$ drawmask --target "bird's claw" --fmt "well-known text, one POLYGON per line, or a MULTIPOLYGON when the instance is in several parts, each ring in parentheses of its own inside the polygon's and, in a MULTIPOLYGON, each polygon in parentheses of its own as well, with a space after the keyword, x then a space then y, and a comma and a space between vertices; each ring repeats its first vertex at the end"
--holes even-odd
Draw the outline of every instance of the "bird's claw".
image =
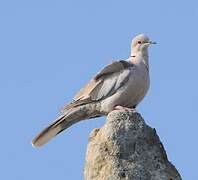
POLYGON ((135 108, 131 108, 120 106, 115 106, 114 109, 117 110, 121 110, 128 111, 137 112, 135 108))

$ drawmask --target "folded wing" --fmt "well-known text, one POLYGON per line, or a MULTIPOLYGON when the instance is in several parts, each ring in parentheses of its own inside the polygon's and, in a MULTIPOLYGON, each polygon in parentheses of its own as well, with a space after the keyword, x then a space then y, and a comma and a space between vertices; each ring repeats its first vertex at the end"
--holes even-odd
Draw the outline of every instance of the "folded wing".
POLYGON ((84 104, 102 100, 114 94, 121 87, 128 81, 131 72, 131 68, 132 64, 126 61, 114 61, 114 62, 110 64, 105 67, 98 73, 95 76, 86 86, 79 91, 73 99, 74 101, 71 103, 63 107, 62 112, 63 112, 71 108, 71 107, 75 107, 84 104))

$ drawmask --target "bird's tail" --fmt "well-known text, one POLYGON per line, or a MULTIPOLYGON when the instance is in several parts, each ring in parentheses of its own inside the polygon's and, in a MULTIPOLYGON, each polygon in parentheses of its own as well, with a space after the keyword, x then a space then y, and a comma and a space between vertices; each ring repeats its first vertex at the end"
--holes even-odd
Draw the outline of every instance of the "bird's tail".
POLYGON ((38 134, 32 141, 33 148, 34 147, 39 147, 45 144, 54 137, 58 134, 64 130, 68 128, 75 123, 85 119, 97 117, 102 115, 96 111, 95 110, 95 104, 85 104, 87 105, 82 105, 78 107, 72 108, 68 110, 62 115, 57 118, 54 122, 38 134))

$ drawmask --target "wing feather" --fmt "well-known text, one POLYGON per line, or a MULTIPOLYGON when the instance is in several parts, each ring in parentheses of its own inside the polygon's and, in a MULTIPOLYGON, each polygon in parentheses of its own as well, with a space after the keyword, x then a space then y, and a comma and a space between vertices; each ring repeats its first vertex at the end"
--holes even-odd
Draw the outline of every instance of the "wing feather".
POLYGON ((110 95, 110 94, 113 90, 116 84, 116 79, 114 75, 114 77, 111 75, 112 76, 104 79, 103 80, 99 85, 94 88, 94 89, 90 94, 91 99, 94 100, 98 100, 102 99, 107 96, 110 95))
POLYGON ((114 61, 114 62, 110 64, 105 67, 98 73, 95 76, 86 86, 79 91, 73 99, 74 101, 64 107, 63 106, 62 112, 72 107, 91 102, 101 100, 112 95, 125 83, 126 83, 129 77, 131 71, 130 68, 132 64, 126 61, 114 61))

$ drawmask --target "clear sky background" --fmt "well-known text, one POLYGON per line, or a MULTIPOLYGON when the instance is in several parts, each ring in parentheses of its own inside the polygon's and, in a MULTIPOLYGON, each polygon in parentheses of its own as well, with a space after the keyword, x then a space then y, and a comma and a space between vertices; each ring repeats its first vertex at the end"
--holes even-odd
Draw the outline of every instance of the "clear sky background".
POLYGON ((125 59, 129 57, 131 40, 137 33, 145 33, 153 40, 159 43, 150 47, 150 60, 151 86, 149 92, 143 102, 138 106, 138 110, 149 125, 156 129, 159 136, 165 147, 169 159, 177 168, 185 180, 193 180, 198 179, 197 167, 198 157, 198 142, 197 138, 198 116, 197 104, 198 100, 198 58, 196 54, 198 50, 198 2, 191 0, 186 1, 172 0, 161 1, 157 0, 144 1, 120 0, 102 0, 98 1, 84 0, 59 0, 55 1, 49 0, 5 0, 0 0, 0 111, 1 117, 0 124, 0 179, 13 180, 45 180, 64 179, 79 180, 83 179, 83 169, 87 143, 89 135, 93 128, 101 127, 105 121, 105 117, 79 123, 75 125, 42 148, 38 149, 32 148, 30 141, 38 132, 56 118, 59 114, 58 112, 61 106, 70 101, 77 91, 99 70, 114 59, 125 59))

